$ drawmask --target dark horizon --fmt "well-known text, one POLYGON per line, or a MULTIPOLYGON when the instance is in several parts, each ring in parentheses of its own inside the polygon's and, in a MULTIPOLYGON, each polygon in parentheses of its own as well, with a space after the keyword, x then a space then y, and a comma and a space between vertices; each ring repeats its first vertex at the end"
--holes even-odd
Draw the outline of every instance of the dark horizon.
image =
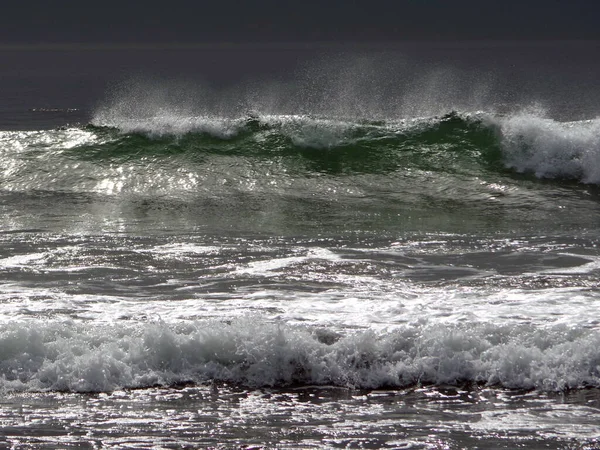
POLYGON ((225 0, 218 3, 205 4, 196 2, 174 1, 169 3, 149 2, 143 6, 108 1, 95 5, 80 2, 60 1, 49 4, 38 2, 10 3, 3 8, 4 13, 0 20, 0 46, 81 44, 86 45, 153 45, 194 45, 292 42, 299 43, 333 43, 356 42, 362 43, 427 41, 520 40, 600 40, 600 32, 596 19, 600 16, 600 2, 589 0, 576 0, 568 3, 558 0, 542 0, 491 2, 468 0, 447 1, 431 0, 426 2, 377 0, 371 2, 331 0, 324 4, 311 0, 292 4, 266 0, 241 3, 225 0))

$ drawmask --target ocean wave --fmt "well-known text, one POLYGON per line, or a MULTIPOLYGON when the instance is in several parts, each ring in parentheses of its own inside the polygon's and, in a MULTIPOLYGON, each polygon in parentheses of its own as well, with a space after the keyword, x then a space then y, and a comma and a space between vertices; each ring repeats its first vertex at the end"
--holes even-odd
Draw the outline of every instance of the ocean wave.
MULTIPOLYGON (((531 173, 540 178, 574 179, 585 183, 600 184, 600 119, 571 122, 560 122, 546 117, 542 114, 526 111, 507 115, 496 115, 482 112, 468 113, 452 112, 444 116, 382 121, 375 121, 312 117, 307 115, 257 115, 250 118, 222 119, 201 117, 191 118, 171 118, 159 117, 149 120, 138 121, 134 126, 128 121, 118 121, 111 124, 103 123, 125 132, 140 132, 150 136, 172 134, 179 136, 190 133, 197 133, 225 139, 233 138, 243 131, 253 132, 255 141, 266 143, 270 135, 279 137, 279 147, 262 147, 275 153, 285 147, 303 149, 337 149, 340 153, 351 147, 367 158, 373 147, 380 151, 381 156, 390 162, 388 148, 400 152, 413 152, 416 156, 422 150, 436 151, 442 149, 450 152, 478 150, 483 160, 495 159, 498 152, 504 166, 522 173, 531 173)), ((244 141, 250 153, 253 146, 244 141)))
POLYGON ((126 388, 141 388, 159 385, 170 386, 185 383, 230 382, 250 387, 328 385, 369 389, 410 387, 420 385, 461 385, 473 383, 509 388, 554 391, 600 386, 600 335, 597 330, 561 327, 540 329, 529 326, 502 326, 486 323, 463 325, 414 325, 379 333, 369 330, 358 330, 342 335, 333 330, 290 326, 282 323, 271 323, 257 317, 241 317, 226 323, 218 321, 171 324, 159 322, 136 326, 63 323, 11 323, 3 325, 0 335, 0 387, 6 391, 34 391, 105 392, 126 388))
MULTIPOLYGON (((482 112, 462 113, 452 112, 444 116, 393 120, 370 120, 304 115, 266 115, 254 114, 237 117, 160 115, 155 117, 105 118, 85 127, 31 132, 0 132, 0 161, 5 169, 0 173, 3 189, 11 191, 42 190, 167 196, 197 195, 208 192, 218 193, 229 187, 235 191, 270 192, 275 189, 295 188, 312 178, 326 176, 330 183, 340 183, 341 177, 379 176, 391 186, 411 175, 438 173, 451 178, 506 176, 517 173, 529 173, 540 178, 576 181, 589 184, 600 184, 600 119, 574 122, 559 122, 530 112, 503 116, 482 112)), ((357 190, 345 185, 341 189, 357 190)))
POLYGON ((176 154, 238 156, 258 160, 286 160, 306 163, 306 170, 334 174, 370 173, 389 172, 422 163, 428 167, 434 167, 437 158, 483 157, 482 162, 494 157, 497 152, 494 127, 482 124, 480 113, 464 114, 453 112, 443 116, 384 121, 359 120, 301 115, 250 115, 235 119, 196 117, 185 119, 190 127, 171 124, 164 126, 163 118, 145 119, 134 127, 127 123, 122 129, 120 124, 94 124, 87 128, 113 137, 113 142, 101 148, 84 147, 78 156, 105 159, 132 154, 146 157, 176 154), (318 166, 319 161, 324 167, 311 167, 311 162, 318 166), (328 162, 333 163, 331 168, 326 167, 328 162))

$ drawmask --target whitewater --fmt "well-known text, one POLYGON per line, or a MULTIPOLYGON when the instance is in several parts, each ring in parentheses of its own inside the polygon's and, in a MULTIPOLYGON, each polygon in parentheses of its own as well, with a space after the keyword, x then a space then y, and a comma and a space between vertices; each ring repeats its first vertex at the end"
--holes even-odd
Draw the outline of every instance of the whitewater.
MULTIPOLYGON (((595 448, 600 442, 600 317, 598 313, 600 270, 600 129, 595 82, 600 67, 588 59, 596 44, 581 49, 569 42, 560 46, 420 47, 333 56, 299 49, 285 68, 272 64, 281 48, 230 50, 220 64, 202 65, 203 58, 216 58, 208 49, 188 49, 177 54, 73 51, 55 54, 58 67, 72 68, 72 60, 90 57, 94 73, 76 73, 90 91, 57 86, 52 76, 37 81, 50 93, 26 95, 9 73, 5 79, 21 94, 4 97, 0 114, 0 445, 9 448, 238 448, 595 448), (169 76, 125 73, 120 79, 103 67, 155 67, 160 60, 186 62, 165 69, 169 76), (235 76, 224 66, 250 50, 260 73, 235 76), (546 67, 549 59, 553 69, 540 78, 534 68, 546 67)), ((14 64, 27 57, 4 51, 14 64)))

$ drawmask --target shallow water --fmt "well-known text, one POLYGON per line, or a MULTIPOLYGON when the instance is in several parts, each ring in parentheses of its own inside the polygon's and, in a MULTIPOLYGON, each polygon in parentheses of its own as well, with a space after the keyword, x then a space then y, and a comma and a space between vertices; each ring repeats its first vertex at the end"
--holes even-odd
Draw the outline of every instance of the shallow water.
POLYGON ((598 445, 598 430, 600 398, 597 390, 586 390, 563 394, 544 394, 483 388, 429 387, 405 390, 358 391, 339 388, 313 387, 248 390, 226 384, 169 389, 155 388, 131 391, 118 391, 108 394, 14 394, 3 399, 1 421, 4 434, 1 443, 20 447, 69 448, 187 448, 205 447, 224 448, 238 447, 321 448, 594 448, 598 445))

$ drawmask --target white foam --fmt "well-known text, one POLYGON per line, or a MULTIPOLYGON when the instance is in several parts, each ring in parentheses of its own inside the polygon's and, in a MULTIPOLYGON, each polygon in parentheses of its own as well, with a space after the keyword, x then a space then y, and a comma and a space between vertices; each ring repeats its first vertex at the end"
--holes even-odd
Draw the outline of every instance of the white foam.
POLYGON ((78 324, 71 322, 6 323, 0 331, 0 386, 6 390, 29 391, 50 390, 73 391, 104 391, 188 382, 225 381, 250 386, 312 385, 316 384, 367 388, 400 387, 422 384, 457 384, 472 382, 515 388, 558 390, 591 386, 600 387, 600 334, 599 330, 561 327, 543 329, 527 326, 497 326, 492 324, 444 325, 416 325, 380 332, 356 331, 343 336, 328 331, 269 322, 257 317, 242 317, 227 323, 216 321, 189 322, 172 325, 160 322, 134 326, 78 324))
POLYGON ((572 122, 559 122, 534 113, 521 113, 507 117, 493 119, 499 126, 506 165, 520 172, 533 172, 536 176, 546 178, 565 178, 576 179, 586 183, 600 183, 600 119, 572 122))
POLYGON ((216 255, 223 251, 224 248, 215 246, 199 245, 184 243, 174 243, 170 244, 166 244, 157 246, 149 250, 139 250, 142 252, 150 253, 167 256, 177 257, 177 258, 187 254, 200 255, 216 255))
POLYGON ((4 258, 0 259, 0 267, 5 268, 14 268, 29 267, 33 265, 41 265, 43 261, 48 255, 42 252, 40 253, 22 254, 4 258))
POLYGON ((282 258, 273 258, 261 261, 250 262, 246 267, 242 267, 236 270, 236 273, 241 274, 266 275, 272 272, 275 272, 290 266, 304 262, 309 260, 318 259, 334 261, 339 259, 339 256, 333 252, 329 250, 321 248, 317 248, 313 249, 310 249, 303 255, 282 258))

